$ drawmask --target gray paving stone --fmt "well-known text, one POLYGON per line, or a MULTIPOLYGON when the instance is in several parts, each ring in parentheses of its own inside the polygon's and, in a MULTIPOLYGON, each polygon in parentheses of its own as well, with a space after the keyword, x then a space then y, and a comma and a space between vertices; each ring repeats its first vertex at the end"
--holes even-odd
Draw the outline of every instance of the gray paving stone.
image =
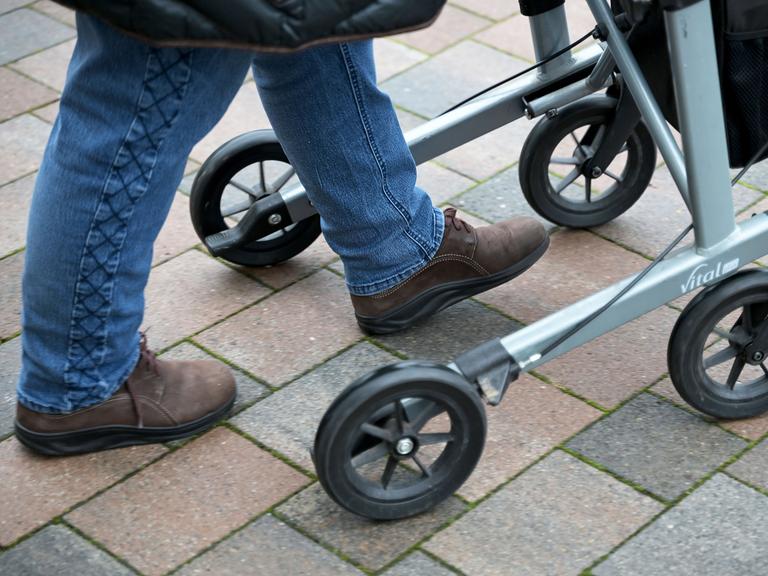
POLYGON ((417 551, 405 558, 383 573, 382 576, 454 576, 455 573, 427 556, 424 553, 417 551))
POLYGON ((102 576, 106 574, 113 576, 127 576, 136 574, 104 552, 63 526, 49 526, 0 556, 0 574, 11 576, 49 576, 53 574, 60 576, 102 576))
POLYGON ((21 362, 21 338, 17 337, 0 345, 0 439, 13 431, 13 422, 15 413, 16 397, 16 388, 21 362))
POLYGON ((463 41, 428 60, 383 83, 382 87, 393 98, 394 102, 413 112, 432 118, 469 96, 505 77, 525 68, 527 63, 472 41, 463 41))
POLYGON ((37 169, 41 161, 51 128, 51 125, 29 114, 23 114, 0 124, 0 186, 30 173, 37 169))
POLYGON ((538 215, 529 205, 523 195, 518 176, 518 166, 517 165, 504 171, 459 197, 455 204, 481 217, 493 222, 497 222, 517 216, 528 216, 536 218, 549 230, 554 229, 555 225, 538 215))
POLYGON ((518 324, 472 300, 466 300, 449 308, 421 323, 405 331, 389 335, 377 336, 376 339, 388 347, 413 358, 444 362, 451 361, 459 354, 487 340, 508 334, 519 328, 518 324))
MULTIPOLYGON (((629 210, 614 220, 595 229, 603 236, 634 249, 647 256, 654 257, 664 249, 692 220, 667 169, 663 167, 656 171, 653 178, 641 197, 629 210)), ((737 213, 762 197, 761 193, 737 184, 733 189, 733 202, 737 213)))
POLYGON ((605 561, 593 569, 594 576, 683 576, 722 576, 727 575, 750 576, 763 576, 768 573, 768 548, 765 544, 765 528, 768 524, 768 498, 746 486, 722 474, 717 474, 678 505, 663 515, 614 553, 605 561))
POLYGON ((267 514, 193 561, 178 572, 179 576, 194 576, 206 574, 215 574, 219 576, 239 576, 249 573, 256 569, 258 574, 273 576, 348 576, 361 575, 361 572, 272 516, 267 514))
POLYGON ((353 347, 248 409, 233 419, 232 423, 266 445, 277 450, 298 464, 308 469, 313 469, 308 449, 313 445, 315 431, 327 407, 344 388, 360 376, 377 367, 398 361, 395 357, 368 343, 363 343, 353 347))
POLYGON ((15 9, 31 3, 32 0, 0 0, 0 14, 8 12, 15 9))
POLYGON ((407 520, 387 522, 374 522, 354 515, 341 508, 326 495, 319 483, 315 483, 279 507, 278 512, 312 536, 339 550, 348 557, 371 570, 377 570, 389 563, 408 549, 464 510, 466 506, 455 498, 451 497, 430 511, 407 520))
POLYGON ((650 519, 662 508, 661 504, 565 453, 558 451, 545 458, 479 506, 427 542, 424 548, 466 573, 489 576, 542 575, 576 575, 625 539, 650 519))
POLYGON ((768 491, 768 440, 764 440, 737 461, 728 467, 728 472, 753 485, 768 491))
POLYGON ((752 166, 742 178, 740 182, 744 182, 765 192, 768 191, 768 160, 764 160, 752 166))
POLYGON ((51 46, 74 36, 76 32, 71 28, 35 11, 24 8, 0 16, 0 65, 16 60, 29 54, 51 46))
POLYGON ((706 422, 699 417, 648 394, 641 394, 617 411, 577 436, 568 443, 568 447, 581 453, 618 474, 669 500, 673 499, 745 446, 744 441, 706 422))
MULTIPOLYGON (((235 413, 243 407, 255 401, 264 396, 269 392, 268 388, 242 372, 238 370, 230 368, 235 378, 237 386, 238 396, 234 408, 235 413)), ((165 359, 184 360, 204 360, 215 361, 223 364, 222 362, 199 348, 189 343, 185 342, 167 351, 161 357, 165 359)))
POLYGON ((30 175, 0 187, 0 212, 3 216, 3 226, 0 235, 0 257, 25 246, 26 240, 26 235, 28 215, 36 174, 30 175))

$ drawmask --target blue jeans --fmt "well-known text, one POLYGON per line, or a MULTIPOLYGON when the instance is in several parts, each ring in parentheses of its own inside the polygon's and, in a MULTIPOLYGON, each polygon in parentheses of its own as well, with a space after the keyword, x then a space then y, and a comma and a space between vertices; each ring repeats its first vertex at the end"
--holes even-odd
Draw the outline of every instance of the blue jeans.
POLYGON ((292 54, 256 54, 237 50, 154 48, 123 35, 94 18, 78 14, 78 39, 60 106, 36 184, 30 214, 23 285, 22 367, 18 387, 19 402, 35 411, 54 413, 73 411, 108 399, 128 376, 137 362, 144 305, 143 294, 150 270, 153 243, 163 225, 191 149, 220 119, 252 66, 268 117, 319 214, 328 243, 343 258, 349 291, 363 296, 388 289, 421 268, 437 251, 443 234, 443 219, 426 194, 415 186, 416 170, 388 97, 376 88, 371 41, 329 45, 292 54))

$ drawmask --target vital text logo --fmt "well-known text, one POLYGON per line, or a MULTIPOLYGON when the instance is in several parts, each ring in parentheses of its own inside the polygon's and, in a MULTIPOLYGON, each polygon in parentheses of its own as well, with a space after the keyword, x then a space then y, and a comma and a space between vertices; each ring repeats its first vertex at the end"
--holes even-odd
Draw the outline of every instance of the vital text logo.
POLYGON ((714 268, 710 268, 708 263, 702 264, 698 266, 693 270, 685 283, 680 285, 682 293, 687 293, 729 273, 739 268, 739 257, 725 263, 718 262, 714 268))

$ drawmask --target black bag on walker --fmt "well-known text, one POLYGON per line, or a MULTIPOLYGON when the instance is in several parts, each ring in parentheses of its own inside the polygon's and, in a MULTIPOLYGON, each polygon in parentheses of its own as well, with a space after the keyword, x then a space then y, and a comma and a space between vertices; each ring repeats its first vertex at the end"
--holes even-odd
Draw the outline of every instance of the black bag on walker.
MULTIPOLYGON (((768 0, 711 0, 721 88, 722 93, 730 163, 731 167, 743 167, 768 141, 768 0)), ((666 39, 661 10, 654 10, 632 33, 629 43, 666 117, 674 127, 678 125, 666 39)), ((758 159, 768 157, 767 150, 758 159)))

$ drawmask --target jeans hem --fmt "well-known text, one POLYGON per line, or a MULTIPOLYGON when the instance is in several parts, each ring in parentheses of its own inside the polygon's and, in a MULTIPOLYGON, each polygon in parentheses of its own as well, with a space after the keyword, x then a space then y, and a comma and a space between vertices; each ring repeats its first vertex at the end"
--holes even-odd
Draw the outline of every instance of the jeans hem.
POLYGON ((114 382, 107 387, 103 387, 103 393, 99 395, 97 399, 89 398, 89 401, 81 405, 71 406, 64 408, 39 403, 31 400, 19 389, 17 389, 17 402, 33 412, 49 414, 67 414, 81 410, 101 403, 111 398, 127 379, 135 368, 139 360, 140 350, 137 348, 130 358, 127 369, 123 370, 120 377, 114 382))
POLYGON ((368 296, 389 290, 411 277, 429 263, 438 251, 441 244, 444 233, 444 220, 442 212, 436 208, 433 211, 433 245, 428 252, 429 256, 421 260, 417 263, 400 272, 383 279, 362 284, 352 284, 347 281, 347 286, 349 293, 358 296, 368 296))

